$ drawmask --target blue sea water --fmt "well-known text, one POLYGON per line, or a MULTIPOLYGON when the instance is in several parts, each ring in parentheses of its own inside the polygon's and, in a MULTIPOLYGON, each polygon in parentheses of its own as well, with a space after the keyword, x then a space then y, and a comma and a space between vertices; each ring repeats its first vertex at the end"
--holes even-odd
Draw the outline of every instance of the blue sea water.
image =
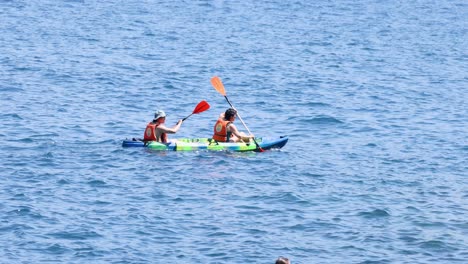
POLYGON ((348 1, 226 1, 40 0, 34 1, 0 0, 0 207, 0 263, 273 263, 278 256, 286 256, 295 264, 330 263, 468 263, 468 5, 466 1, 388 1, 370 0, 348 1), (199 101, 208 100, 212 109, 189 118, 174 137, 209 137, 217 116, 229 106, 210 84, 211 76, 221 76, 228 96, 252 132, 258 136, 289 135, 289 142, 283 149, 258 153, 202 152, 161 152, 120 147, 124 138, 139 137, 156 109, 165 109, 169 125, 190 114, 199 101))

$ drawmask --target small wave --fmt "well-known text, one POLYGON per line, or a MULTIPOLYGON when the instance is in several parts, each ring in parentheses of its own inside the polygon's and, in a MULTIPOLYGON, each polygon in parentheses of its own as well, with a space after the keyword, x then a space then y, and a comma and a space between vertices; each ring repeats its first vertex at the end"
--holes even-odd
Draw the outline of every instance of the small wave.
POLYGON ((60 180, 56 182, 60 185, 70 184, 70 181, 69 181, 65 179, 60 179, 60 180))
POLYGON ((417 213, 421 212, 421 210, 413 206, 408 206, 405 208, 409 211, 411 211, 417 213))
POLYGON ((393 263, 390 260, 386 259, 380 259, 376 260, 367 260, 359 263, 362 264, 376 264, 389 263, 393 263))
POLYGON ((15 67, 14 70, 17 71, 38 71, 42 70, 40 68, 30 67, 15 67))
POLYGON ((70 249, 68 248, 55 243, 55 244, 52 245, 44 249, 46 250, 43 250, 47 253, 56 255, 60 255, 70 251, 70 249))
POLYGON ((97 200, 92 202, 89 204, 96 205, 110 205, 113 203, 106 201, 97 200))
POLYGON ((48 138, 61 136, 57 133, 53 132, 51 133, 39 134, 31 135, 31 138, 48 138))
POLYGON ((309 225, 301 224, 297 224, 288 228, 295 231, 306 232, 313 232, 317 231, 317 228, 309 225))
POLYGON ((99 186, 100 187, 106 186, 107 185, 106 182, 105 182, 101 180, 92 180, 88 182, 89 185, 95 187, 99 186))
POLYGON ((314 124, 342 124, 343 122, 335 118, 327 116, 319 116, 308 120, 309 123, 314 124))
POLYGON ((52 152, 48 152, 46 153, 40 156, 42 157, 41 158, 37 160, 47 161, 51 161, 49 160, 54 158, 54 156, 52 152))
POLYGON ((34 229, 34 228, 28 225, 22 224, 11 224, 13 225, 4 226, 0 227, 0 232, 18 231, 21 230, 30 230, 34 229))
POLYGON ((80 145, 103 145, 107 144, 111 145, 116 144, 122 144, 122 142, 121 140, 109 139, 103 139, 105 140, 97 141, 91 141, 87 140, 77 141, 80 145))
POLYGON ((239 206, 235 206, 235 208, 247 210, 257 211, 261 209, 261 208, 257 206, 241 205, 239 206))
POLYGON ((329 107, 330 105, 330 104, 318 102, 309 102, 305 104, 306 106, 317 107, 329 107))
POLYGON ((362 216, 365 218, 374 218, 387 217, 391 215, 386 211, 382 209, 375 209, 375 210, 368 212, 361 212, 357 215, 362 216))
POLYGON ((412 236, 406 235, 399 237, 399 240, 403 241, 407 243, 411 243, 417 241, 418 239, 412 236))
POLYGON ((419 226, 427 228, 446 228, 446 224, 442 222, 428 222, 424 221, 426 222, 417 222, 415 223, 418 227, 419 226))
POLYGON ((24 92, 24 89, 23 89, 19 87, 0 87, 0 92, 24 92))
POLYGON ((302 197, 296 194, 290 192, 287 192, 275 198, 284 203, 295 204, 299 204, 306 205, 310 203, 309 201, 302 199, 302 197))
POLYGON ((360 133, 371 132, 378 131, 376 130, 378 129, 367 126, 363 126, 365 127, 361 127, 357 129, 353 130, 353 132, 360 133))
POLYGON ((47 235, 57 238, 71 240, 84 240, 88 239, 101 237, 101 235, 93 231, 78 231, 74 232, 72 231, 70 232, 62 232, 50 233, 47 235))
POLYGON ((43 218, 44 217, 40 214, 33 211, 30 207, 26 206, 22 206, 17 209, 13 210, 9 212, 10 215, 25 216, 31 217, 37 219, 43 218))
POLYGON ((207 234, 209 238, 210 237, 232 237, 236 235, 233 233, 224 232, 220 231, 218 231, 211 233, 207 234))
POLYGON ((288 118, 288 120, 293 121, 300 122, 304 122, 317 125, 327 125, 340 124, 345 123, 333 117, 327 116, 319 116, 313 117, 307 116, 301 115, 303 116, 296 116, 288 118))
POLYGON ((456 249, 439 240, 429 240, 431 241, 427 241, 419 243, 419 246, 424 249, 431 251, 438 252, 443 252, 452 251, 456 250, 456 249))
POLYGON ((28 138, 24 138, 12 140, 10 141, 14 142, 27 143, 31 143, 35 141, 30 137, 26 137, 28 138))
POLYGON ((23 120, 23 118, 17 114, 15 113, 11 114, 4 114, 0 115, 1 118, 9 119, 9 118, 17 120, 23 120))

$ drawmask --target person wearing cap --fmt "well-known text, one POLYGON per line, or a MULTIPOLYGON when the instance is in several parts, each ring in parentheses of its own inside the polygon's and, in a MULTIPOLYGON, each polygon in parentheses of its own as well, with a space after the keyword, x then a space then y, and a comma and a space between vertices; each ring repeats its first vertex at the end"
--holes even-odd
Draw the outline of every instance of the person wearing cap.
POLYGON ((164 123, 165 123, 166 115, 163 110, 157 110, 152 121, 148 123, 144 133, 144 141, 155 141, 163 143, 168 143, 167 134, 175 134, 180 128, 183 121, 179 120, 176 125, 171 128, 166 127, 164 123))
POLYGON ((248 142, 255 136, 252 135, 247 135, 243 132, 239 132, 235 125, 233 123, 235 120, 237 113, 236 109, 230 108, 223 113, 221 113, 214 127, 214 132, 213 139, 219 142, 237 142, 241 141, 248 142))

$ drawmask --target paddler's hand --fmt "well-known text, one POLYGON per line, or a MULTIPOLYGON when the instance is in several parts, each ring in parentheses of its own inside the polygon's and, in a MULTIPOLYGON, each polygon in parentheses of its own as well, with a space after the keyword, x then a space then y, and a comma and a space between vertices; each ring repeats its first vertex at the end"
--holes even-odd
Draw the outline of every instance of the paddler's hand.
POLYGON ((183 122, 183 120, 181 118, 179 121, 178 119, 177 125, 181 125, 183 122))

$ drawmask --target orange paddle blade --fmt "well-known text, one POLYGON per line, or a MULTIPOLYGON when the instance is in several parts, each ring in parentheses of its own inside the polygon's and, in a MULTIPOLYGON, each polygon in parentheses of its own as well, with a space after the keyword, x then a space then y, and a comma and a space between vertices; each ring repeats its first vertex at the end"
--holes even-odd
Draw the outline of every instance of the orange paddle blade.
POLYGON ((205 111, 209 109, 210 107, 210 105, 204 100, 199 103, 198 104, 193 111, 192 115, 193 114, 197 114, 205 111))
POLYGON ((221 80, 218 76, 215 76, 211 78, 211 83, 216 90, 221 94, 224 96, 226 96, 226 94, 224 86, 221 80))

